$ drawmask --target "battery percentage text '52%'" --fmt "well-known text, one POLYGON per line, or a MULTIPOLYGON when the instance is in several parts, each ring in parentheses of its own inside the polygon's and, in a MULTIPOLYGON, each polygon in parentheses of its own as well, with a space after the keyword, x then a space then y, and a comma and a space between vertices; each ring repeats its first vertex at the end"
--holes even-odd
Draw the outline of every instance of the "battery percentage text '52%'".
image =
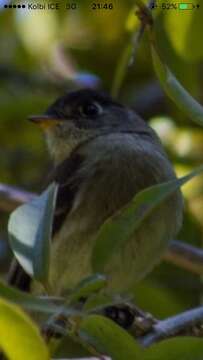
POLYGON ((200 4, 186 3, 164 2, 160 4, 159 4, 155 2, 155 3, 151 5, 152 10, 153 9, 160 8, 163 10, 189 10, 198 9, 200 8, 200 4))

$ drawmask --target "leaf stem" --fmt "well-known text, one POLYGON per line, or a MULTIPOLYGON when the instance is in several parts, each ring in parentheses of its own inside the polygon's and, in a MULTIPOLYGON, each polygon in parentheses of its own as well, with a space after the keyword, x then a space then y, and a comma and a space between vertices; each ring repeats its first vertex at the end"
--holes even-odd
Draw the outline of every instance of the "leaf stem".
POLYGON ((114 98, 118 97, 120 91, 125 77, 128 69, 135 63, 136 55, 139 45, 144 33, 145 29, 147 25, 152 24, 152 19, 151 12, 148 10, 154 5, 154 1, 150 0, 147 7, 141 1, 137 0, 135 2, 139 9, 136 14, 139 18, 141 22, 138 30, 130 35, 130 38, 128 43, 122 52, 120 60, 117 65, 113 82, 111 93, 114 98))

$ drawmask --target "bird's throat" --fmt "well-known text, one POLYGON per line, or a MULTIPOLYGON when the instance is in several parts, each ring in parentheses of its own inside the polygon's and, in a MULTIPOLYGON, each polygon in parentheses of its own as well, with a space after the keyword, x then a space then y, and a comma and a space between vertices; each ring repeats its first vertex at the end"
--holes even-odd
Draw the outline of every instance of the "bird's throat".
POLYGON ((79 130, 78 132, 70 133, 66 136, 55 136, 57 135, 51 132, 47 132, 46 135, 46 140, 48 148, 48 150, 56 166, 62 162, 69 157, 72 152, 81 145, 85 143, 86 141, 90 140, 92 136, 88 132, 82 131, 79 130))

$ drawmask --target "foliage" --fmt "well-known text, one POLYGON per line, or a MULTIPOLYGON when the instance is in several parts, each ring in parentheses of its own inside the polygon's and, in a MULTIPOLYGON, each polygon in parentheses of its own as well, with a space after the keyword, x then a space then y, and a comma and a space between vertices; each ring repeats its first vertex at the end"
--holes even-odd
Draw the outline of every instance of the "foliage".
POLYGON ((182 178, 158 185, 152 186, 138 193, 128 205, 123 209, 122 209, 110 218, 106 220, 99 230, 99 232, 93 249, 92 262, 94 271, 103 271, 107 262, 111 260, 111 257, 116 250, 123 245, 124 242, 128 240, 133 233, 137 230, 146 218, 150 216, 154 209, 160 205, 164 200, 176 190, 194 177, 198 175, 203 171, 203 167, 200 167, 199 169, 182 178))
MULTIPOLYGON (((104 309, 108 305, 114 304, 113 299, 108 302, 106 297, 99 296, 99 302, 93 302, 91 306, 86 306, 80 311, 76 310, 81 298, 89 298, 91 302, 91 295, 98 293, 106 286, 106 278, 100 275, 95 275, 87 279, 84 279, 70 294, 67 298, 61 299, 62 304, 55 305, 54 312, 51 317, 47 318, 46 323, 57 329, 57 317, 64 313, 71 325, 68 330, 61 329, 66 336, 72 337, 92 353, 109 355, 114 359, 122 360, 126 358, 131 359, 138 359, 142 356, 149 358, 154 355, 152 350, 144 354, 134 339, 128 333, 113 322, 100 315, 92 315, 92 312, 104 309)), ((41 281, 42 285, 46 286, 49 282, 47 276, 49 273, 49 258, 48 260, 51 233, 50 231, 53 219, 56 189, 53 184, 43 194, 30 203, 21 206, 11 215, 9 223, 9 230, 12 241, 11 246, 14 253, 23 267, 35 280, 41 281), (46 264, 46 277, 37 275, 41 273, 42 264, 46 264), (25 247, 32 250, 30 251, 25 251, 25 247), (19 233, 19 226, 21 230, 19 233), (35 219, 34 225, 33 218, 35 219)), ((200 168, 185 177, 162 184, 153 186, 141 192, 122 210, 116 215, 109 219, 102 227, 96 243, 95 251, 93 251, 93 264, 99 264, 99 270, 103 271, 103 267, 114 251, 111 239, 118 239, 117 246, 121 246, 123 241, 127 241, 132 230, 137 230, 147 216, 150 216, 151 212, 173 192, 179 187, 199 174, 203 171, 203 165, 200 168), (122 234, 121 239, 119 234, 122 234)), ((44 312, 46 315, 52 312, 54 303, 51 303, 51 299, 41 300, 30 295, 23 295, 18 291, 10 289, 3 284, 0 285, 0 295, 6 299, 16 302, 32 311, 44 312)), ((160 348, 164 356, 166 348, 161 346, 160 348)), ((9 356, 10 346, 3 350, 8 351, 9 356)), ((184 350, 181 346, 180 352, 184 355, 184 350)), ((159 351, 154 347, 156 353, 159 351)), ((65 348, 60 348, 61 352, 65 348)), ((45 354, 41 359, 45 358, 45 354)))
MULTIPOLYGON (((102 80, 103 87, 109 90, 114 79, 114 95, 122 84, 121 99, 132 105, 136 105, 138 112, 147 117, 161 137, 180 176, 188 173, 202 162, 202 115, 202 107, 194 98, 201 100, 201 61, 203 57, 201 42, 203 7, 192 12, 164 11, 160 9, 162 2, 158 1, 160 8, 154 11, 154 27, 147 26, 147 33, 140 43, 139 52, 136 56, 136 65, 128 70, 129 61, 135 49, 134 34, 140 25, 131 0, 121 2, 111 14, 103 11, 89 12, 87 1, 78 1, 80 8, 76 14, 72 11, 42 12, 38 11, 27 13, 0 10, 1 52, 0 68, 1 140, 2 165, 0 170, 1 181, 40 191, 42 182, 49 166, 42 139, 37 131, 24 121, 28 114, 40 112, 62 91, 72 88, 75 84, 94 83, 102 80), (150 49, 155 71, 163 88, 172 100, 163 100, 163 95, 155 79, 150 55, 150 49), (115 58, 120 60, 114 77, 115 58), (155 104, 156 119, 152 110, 155 104)), ((98 312, 108 305, 115 304, 121 300, 105 291, 107 279, 102 275, 96 274, 80 283, 66 299, 28 295, 0 283, 0 347, 10 359, 41 359, 84 356, 88 354, 107 354, 118 360, 125 359, 202 359, 202 340, 188 338, 178 338, 164 341, 144 351, 131 335, 98 312), (63 338, 45 345, 34 323, 52 325, 55 330, 63 333, 63 338), (62 313, 68 317, 68 326, 65 332, 54 320, 62 313), (89 301, 78 310, 79 299, 87 296, 89 301), (32 314, 32 322, 19 307, 32 314)), ((50 232, 55 203, 56 189, 52 186, 34 201, 19 208, 11 216, 9 226, 12 249, 27 272, 48 288, 49 250, 50 232), (28 252, 24 251, 26 246, 30 247, 28 252)), ((184 272, 164 263, 135 289, 132 297, 148 311, 152 311, 156 317, 166 317, 198 303, 202 291, 199 280, 193 276, 184 272)), ((100 230, 92 259, 95 270, 100 272, 114 250, 109 241, 120 234, 120 227, 125 228, 119 243, 127 240, 133 223, 133 231, 154 208, 179 186, 201 171, 202 167, 177 181, 153 187, 142 192, 124 209, 106 222, 100 230), (143 204, 145 211, 140 213, 143 204)), ((183 188, 186 199, 186 213, 184 226, 179 238, 196 245, 201 245, 201 239, 203 219, 202 177, 200 176, 183 188)))
POLYGON ((16 211, 12 213, 8 226, 11 247, 15 255, 19 262, 29 275, 42 282, 45 286, 48 285, 48 281, 50 248, 50 242, 54 212, 57 190, 57 186, 53 184, 40 196, 29 203, 21 206, 16 211))
POLYGON ((0 345, 6 355, 12 360, 20 360, 28 358, 32 360, 49 360, 48 350, 46 347, 44 342, 41 337, 37 328, 25 314, 16 306, 9 303, 1 299, 0 302, 0 332, 1 336, 0 345))

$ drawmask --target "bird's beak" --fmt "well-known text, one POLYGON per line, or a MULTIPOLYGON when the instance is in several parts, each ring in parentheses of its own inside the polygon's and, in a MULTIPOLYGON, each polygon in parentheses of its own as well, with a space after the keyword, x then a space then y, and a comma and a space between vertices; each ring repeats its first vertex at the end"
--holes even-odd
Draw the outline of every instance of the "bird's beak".
POLYGON ((62 119, 54 117, 52 117, 49 115, 37 115, 35 116, 30 116, 28 119, 28 120, 33 122, 39 126, 44 130, 46 130, 56 126, 57 124, 61 123, 62 119))

